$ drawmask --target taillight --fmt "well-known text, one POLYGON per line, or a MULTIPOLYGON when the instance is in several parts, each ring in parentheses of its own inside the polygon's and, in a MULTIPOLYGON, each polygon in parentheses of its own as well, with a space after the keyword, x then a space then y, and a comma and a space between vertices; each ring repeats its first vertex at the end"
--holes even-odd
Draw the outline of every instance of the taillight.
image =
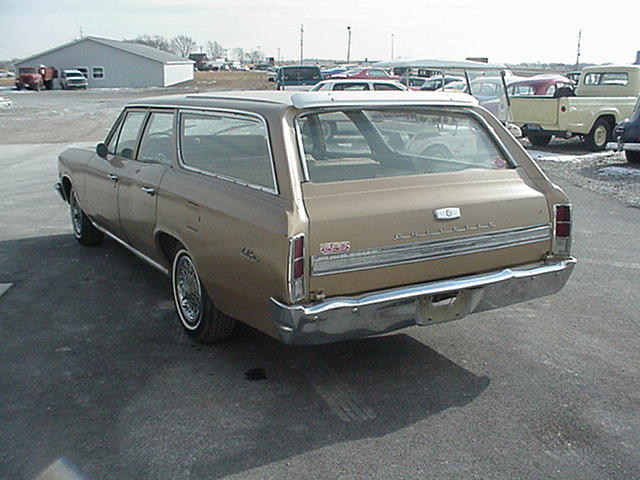
POLYGON ((571 204, 556 204, 554 207, 554 230, 553 253, 556 254, 567 255, 570 253, 571 245, 571 204))
POLYGON ((305 296, 304 281, 304 269, 305 265, 304 248, 304 234, 300 234, 290 238, 289 251, 289 293, 290 301, 293 303, 301 299, 305 296))

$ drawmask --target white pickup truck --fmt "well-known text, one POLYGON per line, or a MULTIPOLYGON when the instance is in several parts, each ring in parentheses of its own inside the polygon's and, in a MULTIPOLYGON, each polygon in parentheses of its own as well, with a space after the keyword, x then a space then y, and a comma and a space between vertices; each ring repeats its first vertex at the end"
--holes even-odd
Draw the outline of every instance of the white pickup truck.
POLYGON ((565 89, 558 89, 553 97, 529 96, 515 96, 510 99, 514 123, 521 129, 533 145, 540 146, 548 144, 552 136, 567 138, 578 135, 584 139, 588 148, 594 151, 603 150, 611 139, 616 124, 631 116, 640 91, 640 66, 632 65, 617 66, 609 65, 584 68, 575 92, 565 89))

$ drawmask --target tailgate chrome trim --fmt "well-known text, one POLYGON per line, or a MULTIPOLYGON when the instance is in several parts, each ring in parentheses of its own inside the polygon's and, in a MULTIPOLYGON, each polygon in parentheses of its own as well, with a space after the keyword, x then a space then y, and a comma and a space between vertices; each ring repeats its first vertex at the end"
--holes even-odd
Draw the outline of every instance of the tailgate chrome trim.
POLYGON ((542 242, 551 240, 551 227, 549 223, 478 234, 461 236, 443 239, 351 251, 347 253, 327 254, 319 254, 311 256, 311 276, 320 276, 379 268, 476 253, 489 251, 542 242))

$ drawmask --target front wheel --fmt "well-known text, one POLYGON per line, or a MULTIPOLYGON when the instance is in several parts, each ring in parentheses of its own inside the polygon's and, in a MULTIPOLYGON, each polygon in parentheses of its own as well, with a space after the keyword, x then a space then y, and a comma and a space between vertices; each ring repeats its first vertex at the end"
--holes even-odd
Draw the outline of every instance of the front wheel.
POLYGON ((592 151, 600 151, 604 150, 611 136, 612 126, 610 122, 604 119, 598 119, 591 130, 585 138, 585 142, 588 148, 592 151))
POLYGON ((632 151, 626 150, 625 153, 626 158, 629 163, 633 163, 636 164, 640 163, 640 152, 636 151, 632 151))
POLYGON ((177 313, 183 327, 189 336, 200 343, 211 343, 223 340, 229 337, 233 332, 236 322, 235 320, 219 311, 215 306, 203 286, 192 258, 185 248, 180 246, 174 252, 171 273, 173 298, 177 313))
POLYGON ((72 190, 69 199, 71 218, 75 238, 82 246, 96 246, 102 243, 104 234, 95 227, 79 206, 76 195, 74 190, 72 190))

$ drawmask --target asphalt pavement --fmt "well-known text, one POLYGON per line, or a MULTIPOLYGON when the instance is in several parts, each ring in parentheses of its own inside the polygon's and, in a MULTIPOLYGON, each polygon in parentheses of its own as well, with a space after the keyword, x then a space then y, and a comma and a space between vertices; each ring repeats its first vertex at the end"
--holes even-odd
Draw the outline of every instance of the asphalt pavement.
POLYGON ((566 190, 574 204, 574 253, 579 263, 564 290, 557 295, 440 325, 411 328, 394 334, 316 347, 288 347, 245 326, 228 342, 210 346, 195 345, 181 330, 173 310, 168 279, 113 242, 92 249, 79 246, 72 237, 67 208, 51 187, 56 179, 56 156, 63 144, 0 145, 0 372, 0 479, 388 479, 640 479, 640 255, 640 210, 554 178, 566 190))

